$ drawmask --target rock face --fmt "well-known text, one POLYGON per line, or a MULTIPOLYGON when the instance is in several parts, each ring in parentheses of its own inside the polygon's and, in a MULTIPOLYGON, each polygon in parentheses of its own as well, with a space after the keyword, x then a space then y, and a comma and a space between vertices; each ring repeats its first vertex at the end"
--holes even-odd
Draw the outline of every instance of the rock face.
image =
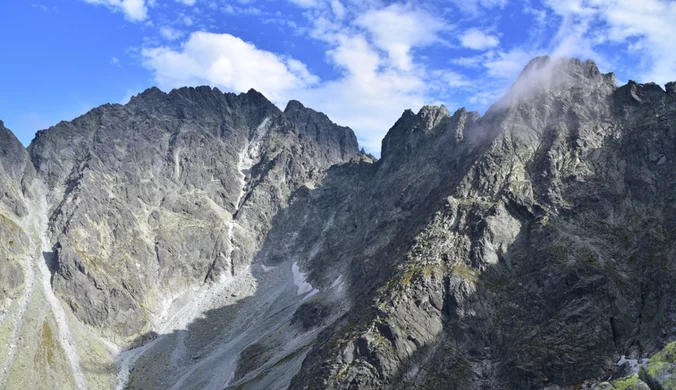
POLYGON ((25 273, 22 266, 23 258, 28 256, 29 246, 27 234, 19 224, 19 220, 26 215, 27 211, 24 201, 24 177, 28 182, 34 174, 27 152, 13 134, 4 127, 4 123, 0 120, 0 311, 5 309, 9 299, 16 299, 24 284, 25 273))
POLYGON ((305 182, 319 179, 323 169, 358 155, 356 139, 350 130, 336 126, 324 116, 293 102, 283 113, 255 90, 238 96, 203 87, 175 90, 168 95, 154 88, 136 97, 126 106, 110 105, 100 107, 70 123, 61 123, 50 130, 39 133, 29 149, 38 173, 59 200, 52 218, 53 239, 59 267, 54 279, 54 288, 81 321, 125 337, 132 337, 150 330, 151 311, 159 306, 158 297, 169 297, 206 280, 221 280, 244 269, 277 211, 284 206, 290 193, 305 182))
MULTIPOLYGON (((616 367, 621 355, 636 359, 654 354, 676 335, 675 203, 676 175, 676 99, 673 86, 630 83, 618 88, 613 74, 601 74, 592 61, 542 58, 533 59, 504 98, 485 114, 428 106, 415 113, 407 109, 383 140, 381 160, 360 152, 353 132, 293 100, 282 112, 256 91, 235 95, 204 87, 163 92, 152 88, 123 105, 107 105, 41 132, 26 151, 0 124, 0 240, 16 243, 0 247, 0 301, 11 302, 31 285, 29 272, 40 263, 49 267, 44 295, 52 314, 44 324, 61 342, 48 375, 69 372, 63 382, 80 388, 183 389, 498 389, 579 388, 628 374, 616 367), (36 249, 40 254, 21 267, 36 249)), ((644 366, 637 376, 601 385, 597 388, 656 388, 674 373, 667 357, 644 366)), ((12 374, 0 365, 0 388, 12 374)), ((41 357, 40 338, 26 338, 41 357)))

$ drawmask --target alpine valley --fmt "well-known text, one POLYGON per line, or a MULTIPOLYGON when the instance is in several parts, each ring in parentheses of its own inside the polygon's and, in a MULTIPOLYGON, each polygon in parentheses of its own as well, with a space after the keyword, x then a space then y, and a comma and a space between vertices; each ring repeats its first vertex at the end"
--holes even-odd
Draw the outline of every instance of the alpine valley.
POLYGON ((237 95, 206 87, 176 89, 167 94, 154 87, 132 98, 128 105, 109 104, 40 132, 26 149, 0 121, 0 388, 7 389, 581 389, 676 389, 676 332, 676 83, 618 85, 612 73, 602 74, 591 60, 539 57, 530 62, 505 96, 484 114, 425 105, 417 114, 407 109, 385 136, 379 160, 359 149, 354 132, 294 100, 282 111, 255 90, 237 95))

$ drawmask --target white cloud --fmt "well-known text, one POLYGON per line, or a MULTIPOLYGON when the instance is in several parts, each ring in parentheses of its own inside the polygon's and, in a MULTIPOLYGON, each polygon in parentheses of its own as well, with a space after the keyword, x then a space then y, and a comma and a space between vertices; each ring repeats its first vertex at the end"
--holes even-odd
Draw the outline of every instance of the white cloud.
POLYGON ((522 48, 515 48, 505 52, 500 51, 491 53, 487 55, 483 65, 486 69, 489 76, 498 79, 512 81, 524 68, 529 61, 537 55, 531 52, 528 52, 522 48))
POLYGON ((144 59, 144 65, 154 72, 157 83, 162 87, 167 89, 189 85, 209 85, 222 87, 227 90, 244 91, 254 88, 264 94, 273 101, 279 103, 288 99, 289 92, 296 89, 308 87, 318 80, 300 62, 258 49, 253 45, 229 34, 217 34, 202 32, 196 32, 191 34, 187 41, 177 50, 167 47, 146 48, 140 53, 144 59))
POLYGON ((185 35, 183 31, 178 30, 168 26, 165 26, 160 28, 159 32, 161 36, 165 39, 169 41, 173 41, 183 37, 185 35))
POLYGON ((454 5, 463 12, 473 16, 477 16, 486 11, 496 8, 504 8, 507 4, 507 0, 450 0, 454 5))
POLYGON ((147 5, 145 0, 84 0, 86 3, 103 5, 117 12, 123 12, 126 18, 131 21, 142 21, 146 19, 148 10, 147 5))
POLYGON ((480 68, 484 60, 484 55, 477 55, 470 57, 460 57, 452 59, 450 62, 457 65, 468 68, 480 68))
POLYGON ((355 129, 361 144, 368 150, 376 153, 380 148, 381 139, 389 128, 400 115, 405 108, 418 108, 429 100, 425 95, 426 85, 419 73, 403 71, 395 67, 387 67, 377 51, 368 42, 363 35, 339 35, 336 47, 327 53, 329 59, 343 70, 342 76, 336 80, 325 82, 313 88, 294 91, 295 95, 301 101, 311 102, 311 106, 326 113, 337 123, 347 125, 355 129))
POLYGON ((332 0, 331 3, 331 8, 333 13, 337 19, 341 19, 345 16, 346 12, 345 8, 342 3, 338 0, 332 0))
POLYGON ((241 7, 230 5, 225 5, 221 10, 227 14, 236 15, 261 15, 263 12, 259 9, 255 7, 241 7))
POLYGON ((49 12, 49 8, 47 6, 40 4, 32 4, 32 7, 35 8, 42 10, 44 12, 49 12))
POLYGON ((634 0, 549 0, 545 3, 563 19, 555 44, 554 52, 567 55, 590 57, 603 65, 613 68, 618 65, 600 55, 599 45, 610 43, 624 47, 631 55, 637 55, 641 62, 633 71, 636 78, 643 82, 652 81, 663 83, 676 79, 676 40, 673 39, 674 25, 676 18, 676 1, 646 0, 638 2, 634 0))
POLYGON ((440 41, 438 33, 446 28, 445 22, 425 11, 398 4, 394 4, 384 8, 370 11, 362 15, 356 20, 356 24, 369 32, 376 47, 387 52, 389 58, 393 65, 400 69, 407 70, 412 69, 412 60, 410 52, 413 47, 422 47, 440 41))
POLYGON ((195 5, 196 1, 197 0, 175 0, 178 2, 188 6, 192 6, 195 5))
POLYGON ((476 28, 471 28, 463 33, 460 37, 460 42, 464 47, 476 50, 482 50, 494 47, 499 45, 499 40, 496 36, 487 34, 476 28))
POLYGON ((121 65, 119 59, 115 57, 111 57, 111 59, 110 63, 113 65, 118 66, 116 67, 121 67, 121 65))
POLYGON ((321 3, 319 0, 289 0, 293 3, 303 8, 314 8, 318 7, 321 3))

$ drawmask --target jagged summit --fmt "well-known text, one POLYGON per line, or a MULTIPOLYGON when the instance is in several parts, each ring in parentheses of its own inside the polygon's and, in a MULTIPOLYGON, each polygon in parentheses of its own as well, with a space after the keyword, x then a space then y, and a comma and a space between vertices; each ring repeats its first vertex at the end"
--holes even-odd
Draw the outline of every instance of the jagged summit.
POLYGON ((616 82, 614 73, 602 74, 594 61, 589 59, 582 61, 577 58, 559 57, 541 56, 533 59, 527 64, 517 78, 515 85, 525 78, 538 77, 545 83, 546 79, 551 79, 549 83, 563 87, 569 87, 585 80, 596 82, 600 80, 608 83, 615 84, 616 82))
POLYGON ((593 60, 582 61, 576 58, 556 57, 535 57, 527 64, 503 98, 491 108, 502 108, 532 99, 541 99, 545 95, 555 94, 561 92, 565 93, 573 88, 577 88, 588 91, 603 90, 604 94, 617 88, 615 75, 612 73, 602 74, 593 60))
POLYGON ((290 112, 301 110, 305 109, 305 106, 300 102, 296 100, 290 100, 287 104, 286 108, 284 110, 285 113, 290 112))
POLYGON ((670 82, 665 85, 665 89, 668 94, 674 96, 676 96, 676 82, 670 82))

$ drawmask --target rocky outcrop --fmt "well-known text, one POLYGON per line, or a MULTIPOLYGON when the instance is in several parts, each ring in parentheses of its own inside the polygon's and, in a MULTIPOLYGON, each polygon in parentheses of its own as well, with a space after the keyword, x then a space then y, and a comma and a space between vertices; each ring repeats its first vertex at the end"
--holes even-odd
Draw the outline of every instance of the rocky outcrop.
POLYGON ((650 389, 659 390, 665 390, 676 389, 676 342, 672 342, 666 346, 663 350, 651 357, 649 362, 641 367, 639 376, 647 385, 650 389))

